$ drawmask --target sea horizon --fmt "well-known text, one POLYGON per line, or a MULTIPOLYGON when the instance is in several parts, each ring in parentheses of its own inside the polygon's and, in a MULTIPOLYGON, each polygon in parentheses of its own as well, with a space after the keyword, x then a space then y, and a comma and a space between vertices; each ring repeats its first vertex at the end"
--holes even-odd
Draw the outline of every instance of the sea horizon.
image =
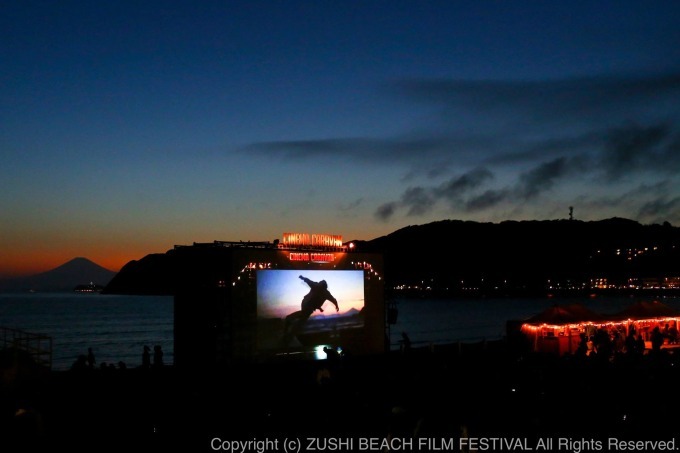
MULTIPOLYGON (((56 293, 26 293, 16 294, 0 293, 0 316, 3 320, 3 327, 51 337, 53 342, 52 370, 68 370, 80 355, 87 354, 88 348, 93 348, 98 366, 103 363, 117 365, 121 362, 131 368, 141 366, 143 347, 160 345, 164 352, 164 362, 171 365, 174 361, 174 300, 172 296, 159 296, 56 293)), ((507 322, 526 319, 555 304, 563 305, 580 303, 593 310, 603 313, 615 313, 638 301, 657 298, 624 297, 502 298, 458 298, 452 299, 394 298, 391 307, 397 310, 396 323, 385 327, 389 333, 390 349, 398 349, 402 340, 402 332, 406 333, 415 347, 460 342, 469 343, 504 339, 507 322)), ((673 307, 680 309, 680 298, 671 297, 660 300, 673 307)))

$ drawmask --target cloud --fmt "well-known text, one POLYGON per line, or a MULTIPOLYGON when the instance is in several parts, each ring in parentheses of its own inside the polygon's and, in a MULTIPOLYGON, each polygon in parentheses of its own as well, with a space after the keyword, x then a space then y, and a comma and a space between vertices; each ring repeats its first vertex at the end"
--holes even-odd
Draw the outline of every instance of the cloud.
POLYGON ((412 79, 397 82, 392 86, 395 92, 411 100, 438 108, 439 124, 431 127, 458 145, 462 156, 472 152, 479 160, 475 164, 488 166, 534 164, 547 158, 588 154, 607 168, 607 177, 612 181, 631 171, 677 171, 680 167, 680 72, 662 75, 642 77, 588 77, 539 81, 412 79), (663 167, 657 165, 661 160, 666 162, 663 167))
POLYGON ((511 191, 508 189, 503 189, 499 190, 488 190, 481 194, 470 198, 465 204, 465 210, 469 212, 475 212, 494 207, 510 198, 511 191))
POLYGON ((350 202, 339 206, 339 210, 344 212, 353 211, 360 206, 364 202, 364 198, 360 197, 350 202))
POLYGON ((390 202, 382 204, 376 209, 375 216, 379 219, 385 221, 390 219, 399 207, 404 207, 408 208, 407 216, 417 216, 426 214, 436 202, 429 190, 419 187, 409 187, 404 192, 399 201, 390 202))
POLYGON ((492 179, 493 179, 493 173, 485 168, 477 168, 466 173, 460 176, 451 178, 450 180, 433 189, 433 194, 438 198, 444 198, 453 201, 457 200, 466 192, 481 186, 484 183, 492 179))
POLYGON ((390 202, 382 205, 376 210, 376 217, 382 220, 387 220, 393 216, 397 209, 402 208, 407 208, 407 215, 412 216, 416 216, 425 214, 430 211, 435 204, 441 199, 445 199, 454 204, 461 201, 461 197, 467 192, 481 186, 484 182, 493 178, 493 174, 488 169, 482 168, 478 168, 470 171, 459 176, 453 177, 438 186, 428 187, 417 186, 407 188, 403 193, 399 201, 390 202))
MULTIPOLYGON (((620 191, 623 185, 639 184, 643 177, 652 187, 658 179, 676 178, 680 171, 680 73, 674 72, 663 75, 632 77, 599 76, 551 80, 485 80, 417 79, 401 80, 390 84, 390 91, 408 102, 407 106, 424 105, 434 109, 425 122, 413 125, 412 129, 388 138, 371 137, 261 142, 248 145, 247 151, 307 163, 329 158, 351 160, 384 168, 402 167, 402 177, 390 182, 401 186, 395 199, 383 201, 374 212, 377 219, 388 220, 401 211, 408 216, 427 216, 441 202, 448 203, 453 212, 478 213, 508 204, 504 209, 515 209, 532 203, 538 207, 545 199, 542 194, 568 187, 579 192, 568 195, 573 201, 581 198, 584 204, 595 206, 599 200, 589 194, 596 187, 600 195, 620 191)), ((643 217, 651 217, 656 210, 673 208, 676 191, 668 188, 657 196, 641 195, 618 201, 611 194, 609 207, 620 206, 643 217)))
POLYGON ((563 178, 574 171, 585 169, 581 158, 575 158, 569 159, 562 157, 541 164, 529 171, 521 175, 514 191, 520 199, 527 200, 533 199, 543 192, 552 188, 559 179, 563 178))
POLYGON ((399 207, 408 207, 408 215, 421 215, 430 211, 436 202, 441 199, 447 199, 454 208, 461 204, 466 212, 476 212, 494 207, 504 202, 525 202, 536 198, 543 193, 551 189, 562 179, 575 172, 580 172, 586 167, 582 158, 578 156, 570 159, 562 157, 542 163, 519 175, 517 179, 513 185, 498 189, 488 189, 480 194, 473 194, 465 201, 464 196, 492 180, 494 176, 492 172, 485 168, 479 168, 453 178, 441 185, 428 188, 424 187, 410 187, 404 192, 399 201, 389 203, 390 208, 388 217, 381 209, 375 214, 380 218, 384 219, 393 215, 399 207))
MULTIPOLYGON (((412 129, 391 137, 338 137, 260 142, 249 144, 242 151, 294 161, 310 161, 329 158, 354 160, 377 165, 405 165, 409 170, 407 181, 421 173, 430 178, 441 177, 443 169, 456 166, 509 165, 524 162, 536 163, 550 157, 597 152, 604 144, 613 158, 626 156, 624 151, 626 132, 641 134, 647 129, 660 127, 656 134, 669 134, 680 121, 680 73, 643 77, 597 77, 531 81, 432 79, 411 79, 392 82, 389 92, 411 102, 429 105, 435 110, 426 123, 414 124, 412 129), (638 126, 620 127, 626 123, 642 124, 638 126)), ((650 130, 648 139, 671 139, 670 135, 660 137, 650 130)), ((617 176, 617 168, 611 168, 610 178, 617 176)))
POLYGON ((383 204, 378 207, 375 214, 378 219, 385 221, 389 220, 393 216, 395 211, 397 207, 397 202, 389 202, 383 204))
POLYGON ((671 181, 665 180, 652 184, 642 184, 617 196, 591 197, 585 195, 581 195, 575 198, 575 203, 585 205, 594 210, 598 210, 607 207, 612 208, 623 206, 630 207, 631 204, 638 204, 643 203, 650 197, 656 198, 659 197, 664 197, 673 192, 671 181))
POLYGON ((252 143, 243 149, 248 152, 253 152, 269 156, 277 156, 284 159, 297 160, 306 160, 324 158, 352 159, 370 163, 383 164, 387 161, 392 162, 418 162, 425 158, 431 158, 442 154, 446 150, 450 151, 445 140, 441 137, 433 137, 429 138, 394 138, 390 139, 370 138, 335 138, 311 140, 276 141, 252 143))
POLYGON ((676 222, 680 217, 680 195, 669 199, 666 195, 653 200, 649 201, 642 205, 638 213, 638 218, 650 219, 651 222, 658 223, 669 220, 676 222))
POLYGON ((631 124, 613 129, 608 133, 606 143, 601 153, 601 164, 609 180, 615 181, 630 173, 648 171, 653 171, 659 173, 677 173, 680 169, 680 135, 672 129, 672 125, 664 123, 646 126, 631 124))
POLYGON ((653 184, 641 184, 631 189, 617 195, 593 196, 586 194, 574 198, 573 202, 578 212, 595 212, 607 215, 613 215, 617 212, 631 213, 627 216, 646 223, 661 223, 665 221, 676 223, 680 222, 680 198, 678 194, 677 182, 671 179, 667 179, 653 184))
MULTIPOLYGON (((463 111, 481 113, 485 115, 501 115, 505 117, 509 113, 540 122, 544 124, 547 120, 579 120, 597 113, 605 113, 619 121, 628 113, 630 108, 640 109, 642 105, 656 104, 668 97, 680 95, 680 72, 662 75, 643 77, 615 77, 611 76, 587 77, 537 81, 423 79, 411 79, 395 82, 393 87, 395 92, 416 101, 425 102, 444 107, 446 112, 463 111)), ((669 105, 670 109, 677 114, 677 107, 669 105)))
POLYGON ((568 135, 559 134, 554 136, 535 138, 524 143, 520 143, 509 147, 512 151, 505 151, 496 155, 491 156, 486 162, 490 165, 507 165, 533 163, 547 157, 556 156, 570 155, 576 152, 581 153, 597 152, 606 143, 606 138, 610 132, 610 128, 600 130, 589 130, 568 135))

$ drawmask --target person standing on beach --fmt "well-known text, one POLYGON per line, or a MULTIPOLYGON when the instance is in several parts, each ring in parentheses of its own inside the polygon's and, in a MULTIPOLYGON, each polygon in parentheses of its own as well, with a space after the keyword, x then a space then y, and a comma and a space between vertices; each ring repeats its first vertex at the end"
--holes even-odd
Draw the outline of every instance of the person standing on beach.
POLYGON ((402 332, 402 351, 407 353, 411 350, 411 346, 412 344, 410 338, 407 334, 406 332, 402 332))
POLYGON ((154 349, 153 365, 158 368, 163 366, 163 353, 162 349, 160 345, 156 345, 155 344, 154 349))
POLYGON ((146 345, 143 347, 142 366, 142 367, 146 369, 150 368, 151 364, 150 352, 150 348, 146 345))
POLYGON ((92 348, 90 347, 88 348, 88 352, 87 359, 88 367, 92 369, 95 366, 96 362, 95 356, 92 348))
POLYGON ((658 353, 660 351, 664 341, 664 337, 657 325, 653 330, 651 336, 651 340, 652 350, 654 353, 658 353))

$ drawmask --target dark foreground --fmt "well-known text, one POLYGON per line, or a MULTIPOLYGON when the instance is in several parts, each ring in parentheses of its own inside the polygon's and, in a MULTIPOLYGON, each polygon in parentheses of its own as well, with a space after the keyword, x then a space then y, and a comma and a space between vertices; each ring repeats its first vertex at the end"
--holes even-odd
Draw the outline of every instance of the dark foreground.
MULTIPOLYGON (((608 451, 608 437, 646 441, 669 440, 676 434, 680 415, 680 355, 667 353, 634 357, 622 356, 610 359, 545 356, 512 352, 505 342, 483 344, 441 346, 406 352, 395 352, 377 357, 345 357, 340 360, 242 366, 206 374, 173 368, 44 372, 3 361, 0 427, 4 451, 51 450, 60 447, 82 451, 177 451, 212 451, 225 445, 220 441, 279 440, 278 444, 252 444, 241 451, 284 451, 283 442, 294 438, 303 442, 299 451, 310 451, 312 446, 329 451, 359 451, 358 438, 391 439, 429 439, 434 443, 412 444, 412 451, 461 451, 459 437, 521 438, 523 442, 486 451, 534 449, 540 439, 554 439, 554 451, 560 438, 593 444, 573 444, 563 451, 608 451), (317 438, 323 444, 309 442, 306 438, 317 438), (595 440, 604 443, 598 450, 595 440)), ((385 443, 363 444, 365 451, 380 451, 385 443)), ((408 443, 393 443, 393 450, 409 450, 408 443)))

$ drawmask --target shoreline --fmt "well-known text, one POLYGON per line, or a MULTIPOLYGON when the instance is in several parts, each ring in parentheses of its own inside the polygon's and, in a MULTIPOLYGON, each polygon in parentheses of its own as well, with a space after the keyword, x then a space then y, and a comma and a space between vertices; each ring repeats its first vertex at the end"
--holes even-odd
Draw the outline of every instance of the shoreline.
POLYGON ((633 298, 646 298, 655 299, 680 298, 680 287, 671 289, 642 289, 636 290, 624 289, 620 290, 616 289, 558 290, 537 289, 533 290, 504 290, 474 291, 436 290, 391 290, 388 298, 393 300, 404 299, 442 299, 459 300, 482 299, 511 299, 518 298, 535 299, 554 298, 558 300, 564 298, 586 298, 593 299, 622 298, 626 297, 633 298))

